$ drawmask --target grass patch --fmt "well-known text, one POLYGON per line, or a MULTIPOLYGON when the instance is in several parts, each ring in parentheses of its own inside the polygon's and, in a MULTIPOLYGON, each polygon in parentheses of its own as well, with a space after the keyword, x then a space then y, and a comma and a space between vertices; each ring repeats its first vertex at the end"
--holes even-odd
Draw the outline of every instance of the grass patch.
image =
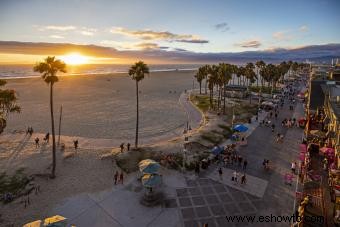
POLYGON ((210 103, 209 96, 203 95, 191 95, 191 100, 200 110, 204 112, 208 111, 210 107, 210 103))
POLYGON ((201 136, 201 139, 205 140, 213 144, 218 144, 222 141, 224 137, 222 135, 211 132, 203 132, 201 136))
MULTIPOLYGON (((5 171, 0 174, 0 195, 2 195, 7 194, 5 193, 10 193, 15 197, 16 197, 21 194, 20 193, 30 181, 28 177, 24 174, 24 169, 22 168, 16 171, 12 176, 7 175, 5 171)), ((3 200, 3 197, 1 196, 0 199, 3 200)))

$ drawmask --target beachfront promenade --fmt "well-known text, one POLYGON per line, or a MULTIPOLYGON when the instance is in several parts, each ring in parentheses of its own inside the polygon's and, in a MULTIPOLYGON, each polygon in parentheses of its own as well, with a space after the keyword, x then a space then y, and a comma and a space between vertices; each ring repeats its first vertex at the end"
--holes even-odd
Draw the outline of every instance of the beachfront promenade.
MULTIPOLYGON (((69 218, 69 222, 78 226, 174 226, 197 227, 207 223, 211 226, 246 226, 248 223, 228 223, 225 217, 227 215, 293 215, 295 180, 292 186, 286 185, 283 179, 283 174, 290 172, 290 163, 297 160, 299 143, 303 132, 302 129, 294 127, 289 129, 281 127, 281 119, 294 117, 298 119, 303 113, 302 103, 297 103, 294 111, 290 111, 287 104, 281 109, 277 120, 272 119, 276 125, 274 134, 269 127, 259 126, 257 122, 253 122, 249 127, 252 132, 247 139, 248 144, 239 148, 238 153, 248 160, 248 164, 246 172, 248 181, 245 186, 235 185, 231 180, 231 175, 234 170, 240 171, 241 167, 231 166, 224 167, 222 180, 219 178, 216 165, 210 166, 208 170, 202 171, 199 178, 191 173, 182 174, 175 171, 162 169, 162 173, 164 177, 163 188, 166 198, 166 203, 162 206, 151 208, 144 207, 139 202, 144 192, 134 173, 131 175, 124 185, 115 186, 111 189, 98 193, 77 195, 61 202, 52 210, 50 214, 60 214, 69 218), (263 159, 269 159, 272 167, 268 172, 264 170, 262 164, 263 159), (284 143, 276 143, 275 136, 279 132, 284 135, 284 143)), ((290 223, 268 222, 266 223, 255 223, 254 226, 288 226, 290 223)))

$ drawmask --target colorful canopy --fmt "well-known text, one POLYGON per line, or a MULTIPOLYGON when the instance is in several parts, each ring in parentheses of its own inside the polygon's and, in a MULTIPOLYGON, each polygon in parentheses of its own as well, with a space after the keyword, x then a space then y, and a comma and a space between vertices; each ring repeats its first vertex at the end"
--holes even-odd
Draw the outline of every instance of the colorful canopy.
POLYGON ((161 184, 162 179, 160 175, 156 174, 145 174, 142 178, 142 185, 143 183, 144 187, 148 187, 151 188, 159 185, 160 184, 161 184))
POLYGON ((235 125, 233 129, 236 131, 241 132, 246 132, 248 129, 249 128, 242 124, 238 124, 236 125, 235 125))
POLYGON ((139 170, 143 173, 148 174, 152 174, 157 173, 160 168, 160 164, 153 160, 149 159, 145 159, 145 160, 140 161, 138 165, 139 166, 139 170))
POLYGON ((49 227, 66 227, 67 223, 67 219, 65 217, 58 215, 56 215, 45 219, 44 222, 44 226, 49 227))

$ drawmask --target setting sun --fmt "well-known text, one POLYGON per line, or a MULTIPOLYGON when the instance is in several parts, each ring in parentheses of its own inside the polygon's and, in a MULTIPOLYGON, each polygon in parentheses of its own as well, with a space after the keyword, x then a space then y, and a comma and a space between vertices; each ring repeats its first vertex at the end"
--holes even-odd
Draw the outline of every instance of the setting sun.
POLYGON ((65 55, 60 57, 60 59, 64 61, 66 64, 75 65, 83 64, 87 64, 89 60, 88 57, 82 55, 77 53, 73 53, 71 54, 65 55))

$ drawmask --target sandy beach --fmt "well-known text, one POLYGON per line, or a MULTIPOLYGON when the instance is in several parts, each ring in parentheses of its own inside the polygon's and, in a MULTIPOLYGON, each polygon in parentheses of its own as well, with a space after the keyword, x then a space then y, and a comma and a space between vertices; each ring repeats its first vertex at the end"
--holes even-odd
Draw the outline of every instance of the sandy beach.
MULTIPOLYGON (((59 125, 59 118, 60 106, 63 105, 63 111, 61 127, 61 134, 68 137, 92 139, 104 139, 108 147, 117 146, 122 142, 133 142, 135 130, 136 109, 135 84, 127 74, 114 74, 110 75, 89 75, 60 77, 60 81, 55 86, 54 98, 55 118, 55 124, 59 125)), ((193 71, 174 71, 170 72, 153 72, 140 83, 140 144, 155 142, 173 137, 181 134, 187 118, 183 109, 178 103, 180 95, 184 90, 192 88, 193 76, 193 71)), ((44 133, 50 131, 49 96, 48 86, 39 78, 31 78, 27 79, 9 79, 7 86, 16 90, 19 97, 19 104, 23 111, 19 114, 12 114, 8 121, 8 125, 4 134, 25 130, 28 126, 32 126, 35 132, 44 133)))

